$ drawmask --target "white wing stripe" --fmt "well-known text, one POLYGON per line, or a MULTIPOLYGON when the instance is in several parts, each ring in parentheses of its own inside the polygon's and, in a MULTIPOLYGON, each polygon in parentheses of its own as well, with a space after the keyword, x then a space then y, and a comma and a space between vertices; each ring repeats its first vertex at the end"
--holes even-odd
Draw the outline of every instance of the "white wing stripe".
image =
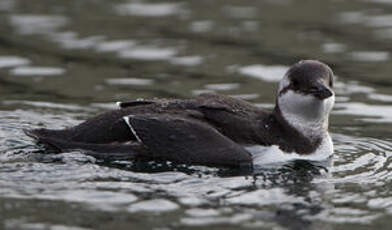
POLYGON ((123 118, 125 122, 128 126, 130 129, 132 133, 136 138, 137 141, 141 143, 142 143, 142 141, 139 136, 138 136, 136 132, 132 126, 129 119, 130 119, 130 116, 125 116, 127 117, 123 117, 123 118))

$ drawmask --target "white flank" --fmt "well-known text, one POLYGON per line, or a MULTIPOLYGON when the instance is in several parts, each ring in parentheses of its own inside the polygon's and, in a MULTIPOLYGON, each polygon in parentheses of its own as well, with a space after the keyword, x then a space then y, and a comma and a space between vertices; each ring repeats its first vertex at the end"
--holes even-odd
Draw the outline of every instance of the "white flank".
POLYGON ((333 144, 331 138, 327 133, 327 136, 323 138, 321 145, 316 149, 313 153, 305 155, 301 155, 293 152, 290 153, 282 151, 277 145, 267 146, 256 145, 252 146, 245 147, 247 151, 249 151, 252 155, 254 165, 264 165, 283 162, 295 160, 303 160, 320 161, 327 160, 333 153, 333 144))

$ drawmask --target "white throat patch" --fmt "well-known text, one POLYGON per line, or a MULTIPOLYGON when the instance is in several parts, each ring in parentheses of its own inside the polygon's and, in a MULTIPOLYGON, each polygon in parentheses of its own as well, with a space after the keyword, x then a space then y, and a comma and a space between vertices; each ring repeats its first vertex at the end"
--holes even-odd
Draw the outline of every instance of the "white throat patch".
POLYGON ((278 96, 278 102, 280 110, 283 116, 288 123, 302 133, 305 137, 312 137, 321 135, 327 131, 328 125, 328 117, 331 110, 334 104, 335 99, 334 95, 325 100, 321 100, 311 95, 305 95, 289 90, 286 92, 278 96))

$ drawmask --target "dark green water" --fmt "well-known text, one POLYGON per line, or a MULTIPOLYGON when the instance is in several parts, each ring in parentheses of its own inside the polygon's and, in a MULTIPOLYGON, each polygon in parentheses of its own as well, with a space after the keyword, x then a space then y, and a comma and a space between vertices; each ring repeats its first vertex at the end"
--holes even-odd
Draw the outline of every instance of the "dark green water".
POLYGON ((312 0, 219 1, 215 0, 184 1, 66 0, 0 0, 0 229, 70 229, 74 230, 97 229, 256 229, 390 229, 392 212, 391 172, 392 168, 392 66, 391 62, 392 40, 392 1, 384 0, 312 0), (78 151, 56 155, 44 153, 20 130, 33 127, 60 128, 76 124, 89 117, 114 107, 114 101, 159 97, 189 98, 208 91, 241 97, 266 107, 273 104, 278 81, 288 66, 302 59, 317 59, 329 64, 337 75, 336 87, 337 103, 330 119, 335 148, 332 165, 325 169, 306 162, 292 162, 277 168, 261 169, 251 174, 204 167, 171 166, 153 163, 143 165, 130 162, 101 162, 78 151))

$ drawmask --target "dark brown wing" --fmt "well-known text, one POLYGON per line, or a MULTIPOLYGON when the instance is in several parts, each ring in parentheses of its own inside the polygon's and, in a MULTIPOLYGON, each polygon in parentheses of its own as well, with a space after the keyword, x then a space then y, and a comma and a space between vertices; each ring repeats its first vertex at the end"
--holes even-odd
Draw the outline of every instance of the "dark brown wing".
MULTIPOLYGON (((44 134, 43 130, 23 130, 27 135, 35 139, 40 143, 45 145, 48 148, 59 152, 63 152, 77 150, 81 150, 85 153, 89 155, 93 156, 98 159, 107 160, 124 160, 147 159, 151 159, 148 150, 142 145, 138 143, 128 143, 104 144, 88 143, 72 141, 55 137, 51 137, 50 135, 44 134)), ((53 130, 46 130, 50 132, 53 130)))
POLYGON ((260 137, 260 129, 262 129, 262 123, 270 114, 270 112, 264 111, 250 103, 245 101, 226 96, 208 94, 199 98, 199 105, 197 109, 204 115, 203 119, 211 125, 215 127, 223 134, 236 142, 244 144, 263 144, 263 138, 260 137))
POLYGON ((154 159, 159 159, 168 160, 179 163, 210 165, 238 166, 245 165, 251 165, 252 161, 250 153, 246 151, 243 147, 229 139, 207 124, 197 120, 173 115, 161 114, 145 114, 141 115, 133 115, 126 117, 131 129, 142 143, 146 146, 153 156, 154 159))
POLYGON ((29 134, 39 141, 54 146, 60 150, 79 149, 90 150, 94 152, 102 152, 113 153, 126 151, 151 154, 154 159, 159 158, 176 162, 211 165, 237 165, 251 162, 250 154, 238 144, 250 144, 257 143, 257 123, 265 114, 256 107, 244 101, 224 96, 212 95, 205 95, 196 99, 182 100, 157 100, 141 102, 128 102, 120 109, 107 112, 92 118, 74 127, 62 130, 37 129, 29 131, 29 134), (138 140, 138 134, 143 143, 139 144, 146 148, 141 150, 135 144, 138 140), (136 132, 132 132, 125 119, 126 117, 136 132))

